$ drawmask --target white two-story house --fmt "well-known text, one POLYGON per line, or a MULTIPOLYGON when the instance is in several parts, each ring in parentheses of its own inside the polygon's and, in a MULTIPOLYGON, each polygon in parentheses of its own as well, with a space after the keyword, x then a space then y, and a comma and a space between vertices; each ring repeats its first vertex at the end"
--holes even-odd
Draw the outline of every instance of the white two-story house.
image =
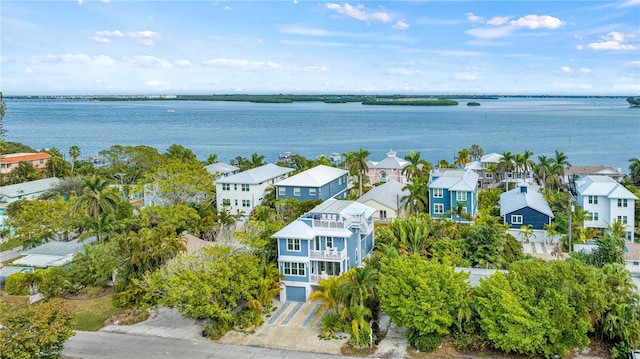
POLYGON ((274 184, 287 178, 289 173, 294 171, 292 168, 282 167, 272 164, 267 164, 262 166, 238 173, 225 177, 217 178, 216 185, 217 207, 219 212, 226 211, 234 215, 239 215, 247 217, 255 207, 261 205, 264 197, 266 188, 274 184))
POLYGON ((635 202, 638 198, 623 186, 610 177, 601 175, 595 175, 591 176, 587 176, 576 182, 577 198, 578 205, 588 212, 588 217, 584 222, 584 228, 597 228, 602 230, 606 229, 616 221, 622 222, 625 227, 625 238, 633 242, 634 240, 634 207, 635 202))

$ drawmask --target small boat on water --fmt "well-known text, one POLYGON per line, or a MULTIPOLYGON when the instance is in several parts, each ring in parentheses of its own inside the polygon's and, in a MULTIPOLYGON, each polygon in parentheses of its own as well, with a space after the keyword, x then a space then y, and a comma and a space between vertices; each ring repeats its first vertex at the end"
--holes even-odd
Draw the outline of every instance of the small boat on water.
POLYGON ((168 113, 175 113, 175 110, 171 109, 167 110, 168 113))

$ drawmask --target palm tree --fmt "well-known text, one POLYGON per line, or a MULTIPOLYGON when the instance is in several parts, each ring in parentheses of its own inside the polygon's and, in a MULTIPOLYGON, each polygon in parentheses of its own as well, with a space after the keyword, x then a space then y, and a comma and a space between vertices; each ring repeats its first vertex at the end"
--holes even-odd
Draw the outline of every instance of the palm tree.
POLYGON ((369 170, 367 163, 367 158, 371 153, 361 148, 356 152, 350 151, 342 155, 345 159, 342 164, 342 168, 348 168, 351 176, 358 176, 359 184, 359 197, 363 195, 363 178, 369 170))
POLYGON ((445 216, 449 216, 452 220, 454 215, 458 217, 458 223, 460 223, 462 218, 469 220, 469 221, 473 220, 473 216, 466 211, 466 206, 467 202, 465 201, 458 201, 456 207, 449 210, 444 213, 445 216))
POLYGON ((457 157, 454 163, 461 168, 465 167, 464 166, 472 161, 470 151, 468 148, 463 148, 463 149, 459 151, 458 150, 457 157))
POLYGON ((404 203, 405 209, 410 208, 410 213, 415 214, 422 212, 427 212, 429 207, 429 197, 428 192, 429 190, 427 185, 428 177, 414 177, 412 182, 407 183, 403 188, 403 190, 408 190, 410 194, 401 198, 404 203))
POLYGON ((470 148, 470 154, 473 160, 479 161, 483 155, 484 153, 484 151, 481 146, 477 145, 478 144, 473 144, 470 148))
POLYGON ((370 266, 366 266, 361 268, 357 267, 353 267, 343 274, 344 278, 339 288, 339 301, 343 306, 343 317, 347 317, 351 307, 360 305, 365 306, 369 306, 375 297, 375 286, 378 279, 378 272, 370 266))
POLYGON ((308 301, 318 300, 322 302, 321 308, 326 309, 332 309, 337 315, 339 312, 339 297, 341 282, 341 277, 334 276, 330 276, 327 278, 322 278, 318 283, 319 290, 314 291, 309 297, 308 301))
POLYGON ((518 155, 520 169, 521 169, 524 175, 524 178, 525 182, 527 178, 527 174, 535 167, 535 162, 530 158, 535 154, 531 151, 525 149, 524 153, 518 155))
POLYGON ((555 150, 555 154, 552 160, 553 165, 551 171, 552 173, 557 175, 560 177, 564 177, 565 171, 566 168, 571 167, 571 163, 568 161, 568 157, 562 152, 555 150))
POLYGON ((71 159, 71 170, 72 174, 74 171, 76 159, 77 160, 81 154, 81 152, 79 146, 75 145, 74 145, 69 148, 69 155, 71 159))
MULTIPOLYGON (((544 228, 547 232, 547 238, 550 238, 553 243, 553 237, 559 233, 558 228, 558 226, 557 222, 552 222, 544 225, 544 228)), ((545 245, 546 243, 546 238, 545 240, 545 245)))
POLYGON ((250 163, 251 168, 255 168, 263 165, 266 163, 264 162, 265 156, 263 155, 258 155, 260 154, 254 152, 251 156, 250 163))
POLYGON ((552 175, 551 169, 553 165, 553 159, 548 157, 545 155, 538 155, 538 163, 535 167, 535 174, 538 179, 542 179, 543 188, 546 192, 547 177, 552 175))
POLYGON ((534 236, 533 227, 531 224, 527 224, 520 227, 521 232, 525 243, 529 243, 530 239, 534 236))
POLYGON ((515 167, 515 157, 511 152, 507 151, 503 152, 503 153, 499 163, 498 162, 498 167, 502 172, 504 175, 506 183, 506 190, 509 190, 509 182, 507 179, 507 174, 505 173, 513 171, 515 167))
MULTIPOLYGON (((110 189, 107 181, 97 176, 83 179, 84 190, 81 196, 77 198, 72 208, 74 213, 83 215, 97 223, 103 221, 103 216, 109 216, 114 214, 118 206, 120 200, 117 193, 110 189)), ((100 241, 99 234, 97 239, 100 241)))
POLYGON ((421 152, 417 152, 411 151, 404 159, 410 163, 402 169, 402 174, 406 175, 407 181, 412 179, 426 174, 428 176, 432 168, 431 163, 421 158, 421 152))
MULTIPOLYGON (((371 309, 366 307, 362 305, 357 305, 349 309, 349 313, 351 318, 351 327, 352 336, 355 340, 356 347, 360 347, 360 330, 366 328, 368 333, 371 333, 371 328, 369 327, 369 323, 368 319, 372 317, 372 313, 371 309)), ((370 339, 368 345, 371 345, 370 339)))

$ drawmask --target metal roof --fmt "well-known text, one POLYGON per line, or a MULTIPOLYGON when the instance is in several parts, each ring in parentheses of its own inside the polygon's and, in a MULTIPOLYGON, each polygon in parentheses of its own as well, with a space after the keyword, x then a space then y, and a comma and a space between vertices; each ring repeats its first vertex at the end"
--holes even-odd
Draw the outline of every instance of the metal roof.
POLYGON ((392 169, 402 169, 407 166, 409 162, 396 156, 396 152, 392 151, 387 153, 387 157, 382 160, 383 161, 377 162, 371 161, 367 161, 368 168, 392 169))
POLYGON ((403 202, 403 197, 408 196, 410 192, 404 189, 404 185, 396 181, 390 181, 378 186, 374 187, 358 199, 357 202, 362 203, 369 201, 375 201, 387 207, 397 210, 399 209, 403 202))
POLYGON ((478 174, 471 170, 456 170, 450 169, 443 172, 439 170, 431 172, 432 181, 428 184, 429 188, 440 188, 447 189, 450 191, 461 191, 472 192, 476 190, 478 178, 479 178, 478 174))
POLYGON ((368 206, 358 202, 354 201, 347 200, 343 200, 329 199, 322 203, 317 206, 309 212, 314 213, 325 213, 340 214, 346 216, 363 216, 368 217, 372 215, 376 210, 368 206))
POLYGON ((221 162, 217 162, 206 166, 205 167, 209 173, 214 174, 225 174, 231 172, 233 172, 239 170, 239 168, 235 166, 225 163, 221 162))
POLYGON ((293 171, 293 168, 282 167, 272 164, 268 164, 245 171, 217 180, 217 183, 253 184, 259 184, 272 179, 277 178, 293 171))
POLYGON ((50 178, 42 179, 23 183, 0 187, 0 196, 14 198, 22 196, 27 196, 45 192, 61 181, 60 179, 55 177, 50 178))
POLYGON ((524 192, 522 192, 522 187, 528 188, 525 186, 521 186, 501 194, 500 199, 500 212, 501 216, 508 214, 523 208, 530 208, 546 215, 552 218, 555 217, 549 205, 542 194, 529 188, 524 192))
POLYGON ((334 167, 323 165, 319 165, 309 169, 288 178, 277 183, 277 186, 288 186, 311 187, 320 187, 348 173, 346 170, 334 167))
POLYGON ((584 196, 588 195, 597 196, 605 196, 609 198, 631 199, 635 200, 639 199, 635 195, 619 183, 610 177, 598 175, 585 176, 583 180, 576 182, 578 194, 584 196))

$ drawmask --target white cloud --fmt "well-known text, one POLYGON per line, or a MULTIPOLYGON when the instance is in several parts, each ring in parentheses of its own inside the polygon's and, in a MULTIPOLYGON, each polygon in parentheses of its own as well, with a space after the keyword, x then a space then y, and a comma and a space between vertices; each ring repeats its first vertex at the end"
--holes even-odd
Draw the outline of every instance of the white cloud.
POLYGON ((180 68, 190 68, 192 67, 192 63, 188 60, 184 59, 182 59, 174 62, 174 66, 180 68))
POLYGON ((147 86, 155 88, 162 87, 167 85, 167 82, 163 81, 155 80, 150 80, 145 83, 147 86))
POLYGON ((563 66, 560 68, 563 72, 567 73, 571 73, 572 72, 572 68, 567 66, 563 66))
POLYGON ((260 45, 264 44, 264 40, 263 40, 259 38, 255 40, 255 43, 259 45, 260 45))
POLYGON ((314 36, 329 36, 330 32, 324 29, 312 28, 308 28, 298 25, 287 25, 279 27, 279 31, 282 33, 297 35, 314 36))
MULTIPOLYGON (((610 31, 606 36, 601 36, 602 41, 598 42, 594 42, 587 44, 588 48, 596 51, 607 50, 625 51, 638 49, 638 47, 634 45, 630 44, 625 44, 626 38, 624 34, 614 31, 610 31)), ((577 48, 580 50, 585 47, 581 45, 577 48)))
POLYGON ((317 66, 313 65, 309 66, 303 67, 304 71, 313 72, 328 72, 328 68, 325 66, 317 66))
POLYGON ((627 7, 636 6, 640 6, 640 0, 628 0, 624 2, 618 5, 622 8, 627 7))
POLYGON ((592 71, 592 69, 590 68, 582 67, 581 69, 580 67, 580 72, 585 73, 591 73, 592 71))
POLYGON ((388 68, 386 72, 391 75, 409 76, 413 75, 417 75, 422 73, 422 71, 418 70, 411 69, 397 68, 388 68))
POLYGON ((522 27, 526 27, 530 29, 537 29, 541 28, 550 29, 556 29, 565 24, 558 18, 546 15, 527 15, 516 20, 509 21, 512 26, 522 27))
POLYGON ((224 10, 228 11, 232 11, 232 8, 230 6, 226 6, 225 5, 224 10))
POLYGON ((393 27, 394 29, 403 30, 403 31, 409 28, 410 25, 409 24, 405 22, 400 20, 401 21, 397 21, 395 25, 393 25, 393 27))
POLYGON ((123 58, 130 64, 142 67, 153 68, 160 68, 169 69, 173 67, 173 66, 168 60, 160 58, 154 56, 144 55, 138 55, 140 56, 127 57, 123 58))
POLYGON ((500 17, 496 16, 487 21, 488 26, 489 25, 496 26, 500 26, 508 23, 510 19, 510 17, 500 17))
POLYGON ((128 37, 134 39, 138 44, 146 46, 151 46, 155 45, 155 41, 163 38, 161 34, 148 30, 144 30, 146 31, 130 32, 127 35, 128 37))
POLYGON ((635 60, 637 61, 632 61, 624 64, 625 67, 640 67, 640 60, 635 60))
POLYGON ((513 31, 513 28, 509 26, 503 26, 501 27, 493 27, 473 28, 466 31, 467 34, 477 38, 485 39, 489 39, 503 37, 509 34, 513 31))
POLYGON ((37 63, 79 63, 101 65, 105 65, 107 66, 112 65, 116 62, 112 58, 106 55, 102 55, 92 56, 82 53, 76 54, 66 53, 68 54, 47 54, 33 58, 32 57, 32 62, 37 63))
POLYGON ((484 21, 482 17, 474 15, 473 13, 469 12, 468 12, 464 14, 469 22, 479 23, 484 21))
POLYGON ((260 70, 269 69, 277 69, 281 67, 281 65, 277 63, 270 61, 263 62, 261 61, 251 61, 243 59, 219 58, 207 60, 202 63, 204 66, 233 68, 244 71, 260 70))
POLYGON ((388 13, 382 12, 371 12, 366 9, 363 5, 359 5, 355 7, 347 3, 342 5, 334 3, 327 3, 326 7, 331 10, 335 10, 339 14, 359 20, 367 22, 377 22, 388 23, 392 21, 391 17, 388 13))
POLYGON ((95 42, 102 43, 111 43, 112 41, 111 39, 102 37, 97 37, 97 36, 92 38, 95 42))
POLYGON ((105 37, 121 37, 123 36, 122 32, 118 30, 112 31, 105 30, 103 31, 96 31, 95 34, 96 36, 105 37))

